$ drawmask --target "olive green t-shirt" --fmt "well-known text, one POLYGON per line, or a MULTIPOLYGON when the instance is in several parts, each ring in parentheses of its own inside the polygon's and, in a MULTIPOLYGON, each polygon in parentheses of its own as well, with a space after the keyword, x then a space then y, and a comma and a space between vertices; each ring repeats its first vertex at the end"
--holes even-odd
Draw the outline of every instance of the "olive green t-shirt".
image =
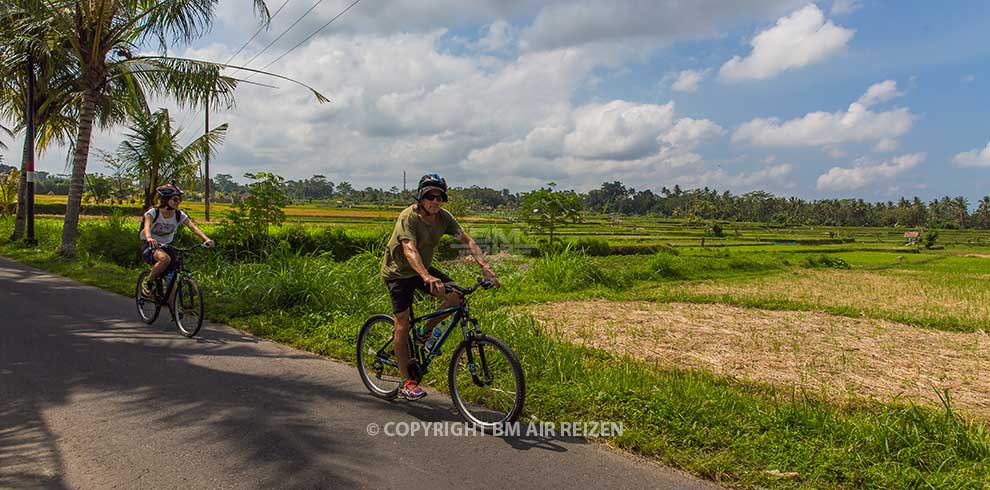
POLYGON ((401 240, 412 240, 420 256, 423 263, 428 269, 431 265, 433 256, 442 236, 446 234, 456 236, 461 232, 461 228, 457 221, 448 211, 441 209, 437 216, 437 220, 435 224, 428 223, 422 219, 416 211, 416 204, 409 206, 400 213, 389 240, 382 260, 381 273, 382 279, 387 281, 417 276, 418 274, 409 263, 402 249, 401 240))

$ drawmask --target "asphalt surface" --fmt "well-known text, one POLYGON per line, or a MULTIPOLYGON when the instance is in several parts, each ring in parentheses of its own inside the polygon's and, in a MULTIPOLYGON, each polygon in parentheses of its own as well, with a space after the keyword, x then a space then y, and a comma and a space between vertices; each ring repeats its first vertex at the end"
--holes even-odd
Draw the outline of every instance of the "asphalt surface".
POLYGON ((196 339, 181 338, 165 312, 153 326, 139 322, 133 300, 0 258, 0 489, 129 489, 378 488, 431 489, 464 488, 559 489, 608 488, 711 489, 717 487, 687 475, 574 437, 384 436, 387 423, 397 432, 414 424, 461 421, 447 396, 435 390, 418 402, 387 402, 368 395, 354 367, 260 339, 224 325, 206 324, 196 339), (379 434, 369 436, 369 424, 377 424, 379 434))

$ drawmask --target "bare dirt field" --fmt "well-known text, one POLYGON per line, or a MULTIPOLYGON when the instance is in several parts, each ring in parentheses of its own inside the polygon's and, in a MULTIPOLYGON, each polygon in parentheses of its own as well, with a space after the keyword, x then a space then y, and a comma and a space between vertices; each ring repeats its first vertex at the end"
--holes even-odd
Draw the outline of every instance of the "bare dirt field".
POLYGON ((758 310, 717 304, 618 302, 599 300, 550 303, 526 308, 549 330, 572 342, 672 367, 703 369, 718 374, 785 387, 798 387, 840 402, 865 398, 910 400, 931 405, 940 405, 937 391, 948 390, 955 409, 980 418, 990 418, 990 377, 984 375, 990 367, 990 337, 985 332, 963 333, 928 330, 883 320, 850 318, 815 312, 758 310))

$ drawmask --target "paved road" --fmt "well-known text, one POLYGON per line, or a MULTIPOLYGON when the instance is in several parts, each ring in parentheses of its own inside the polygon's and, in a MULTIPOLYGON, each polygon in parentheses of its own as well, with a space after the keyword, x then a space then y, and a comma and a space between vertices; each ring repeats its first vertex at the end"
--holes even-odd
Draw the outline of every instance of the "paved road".
POLYGON ((0 488, 156 489, 341 488, 536 488, 547 489, 618 488, 710 489, 715 487, 675 471, 573 438, 419 437, 369 436, 367 428, 370 423, 459 421, 448 398, 434 391, 424 402, 387 402, 368 396, 353 367, 259 339, 224 325, 207 324, 197 339, 182 338, 165 318, 150 326, 137 321, 132 300, 0 258, 0 488))

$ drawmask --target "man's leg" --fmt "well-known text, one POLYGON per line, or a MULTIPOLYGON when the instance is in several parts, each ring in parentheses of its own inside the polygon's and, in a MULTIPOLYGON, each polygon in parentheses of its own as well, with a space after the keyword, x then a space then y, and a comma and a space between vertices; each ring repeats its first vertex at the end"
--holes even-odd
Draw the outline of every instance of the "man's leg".
MULTIPOLYGON (((462 302, 462 298, 458 292, 451 292, 435 296, 443 300, 441 304, 437 309, 440 310, 458 305, 462 302)), ((449 314, 442 315, 429 319, 424 325, 423 331, 428 333, 432 331, 435 326, 441 321, 450 316, 450 312, 449 314)))
POLYGON ((405 311, 395 314, 393 348, 400 373, 403 379, 408 379, 410 376, 408 366, 410 355, 408 343, 410 324, 410 309, 407 308, 405 311))

